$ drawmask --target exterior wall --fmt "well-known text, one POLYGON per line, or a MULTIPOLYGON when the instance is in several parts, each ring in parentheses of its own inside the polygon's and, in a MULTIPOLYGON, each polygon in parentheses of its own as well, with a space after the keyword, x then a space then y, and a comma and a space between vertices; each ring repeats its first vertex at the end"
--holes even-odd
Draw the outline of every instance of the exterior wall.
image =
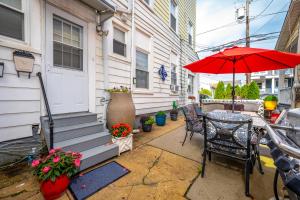
POLYGON ((0 36, 0 62, 4 62, 4 76, 0 80, 0 141, 10 140, 22 137, 27 137, 32 135, 32 125, 39 124, 41 96, 39 82, 36 73, 40 71, 42 66, 41 51, 41 35, 42 37, 41 28, 41 21, 35 19, 41 19, 40 0, 28 1, 29 5, 25 11, 25 41, 20 41, 8 38, 9 37, 0 36), (20 77, 18 78, 13 59, 13 51, 16 49, 24 50, 32 52, 35 58, 33 72, 31 77, 29 80, 27 74, 20 74, 20 77))

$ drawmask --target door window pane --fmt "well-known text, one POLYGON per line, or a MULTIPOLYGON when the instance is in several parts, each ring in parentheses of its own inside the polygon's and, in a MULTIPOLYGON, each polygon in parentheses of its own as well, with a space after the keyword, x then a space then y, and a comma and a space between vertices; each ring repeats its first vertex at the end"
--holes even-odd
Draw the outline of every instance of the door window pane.
POLYGON ((125 36, 125 32, 122 31, 116 28, 114 28, 114 32, 113 47, 113 52, 120 55, 125 56, 126 56, 126 51, 125 36))
POLYGON ((171 64, 171 85, 177 85, 177 79, 176 66, 173 64, 171 64))
POLYGON ((192 75, 188 75, 188 93, 192 94, 193 92, 194 78, 192 75))
POLYGON ((148 89, 149 87, 149 79, 148 62, 148 54, 138 51, 136 51, 136 88, 144 88, 148 89))
POLYGON ((83 60, 82 37, 83 29, 82 27, 72 23, 59 17, 55 16, 53 20, 53 60, 54 66, 75 69, 79 70, 83 70, 83 60))
POLYGON ((24 40, 24 14, 22 13, 7 7, 3 5, 0 5, 0 35, 2 35, 20 40, 24 40))

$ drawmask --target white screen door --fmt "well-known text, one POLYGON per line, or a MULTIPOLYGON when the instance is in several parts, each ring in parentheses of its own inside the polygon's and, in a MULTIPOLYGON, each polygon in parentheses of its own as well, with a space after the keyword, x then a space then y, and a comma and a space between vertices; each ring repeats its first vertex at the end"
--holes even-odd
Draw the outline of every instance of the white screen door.
POLYGON ((46 88, 51 111, 55 114, 75 112, 88 111, 88 83, 87 60, 87 37, 86 39, 87 24, 81 20, 49 5, 47 5, 46 26, 46 88))

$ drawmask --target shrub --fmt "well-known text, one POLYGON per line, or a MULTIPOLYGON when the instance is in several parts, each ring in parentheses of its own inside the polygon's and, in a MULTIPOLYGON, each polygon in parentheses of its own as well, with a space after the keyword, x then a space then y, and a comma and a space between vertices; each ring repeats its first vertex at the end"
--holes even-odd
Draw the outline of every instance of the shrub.
POLYGON ((238 84, 235 88, 235 96, 241 96, 241 88, 238 84))
POLYGON ((221 81, 219 82, 218 83, 215 91, 215 95, 214 98, 217 99, 224 99, 225 95, 225 87, 223 82, 221 81))
POLYGON ((112 136, 117 137, 126 137, 131 133, 132 129, 129 124, 123 123, 120 123, 116 124, 112 126, 112 130, 111 132, 112 136))
POLYGON ((34 170, 33 174, 37 176, 39 180, 44 181, 48 180, 50 179, 53 183, 59 176, 63 175, 67 175, 69 177, 71 177, 76 174, 79 170, 80 164, 80 160, 82 156, 80 153, 74 152, 68 151, 70 152, 65 152, 60 149, 62 148, 57 148, 49 151, 49 155, 43 158, 35 160, 34 159, 31 166, 35 169, 34 170))
POLYGON ((240 95, 242 99, 246 99, 248 94, 248 84, 247 86, 246 84, 242 86, 241 89, 240 95))
POLYGON ((159 111, 159 113, 158 111, 156 115, 159 116, 166 116, 166 112, 162 111, 159 111))
POLYGON ((248 99, 259 99, 260 95, 259 87, 258 86, 256 82, 254 81, 252 81, 248 87, 247 98, 248 99))
POLYGON ((264 99, 264 101, 274 101, 278 102, 278 98, 277 97, 273 95, 268 95, 270 96, 266 96, 264 99))
POLYGON ((225 90, 225 99, 231 99, 232 97, 232 85, 229 83, 228 83, 225 90))
POLYGON ((146 121, 145 122, 144 124, 147 125, 151 125, 155 123, 154 118, 152 117, 148 117, 150 118, 146 121))
POLYGON ((204 88, 200 88, 202 89, 199 91, 199 94, 207 95, 208 96, 212 96, 212 92, 209 90, 204 88))

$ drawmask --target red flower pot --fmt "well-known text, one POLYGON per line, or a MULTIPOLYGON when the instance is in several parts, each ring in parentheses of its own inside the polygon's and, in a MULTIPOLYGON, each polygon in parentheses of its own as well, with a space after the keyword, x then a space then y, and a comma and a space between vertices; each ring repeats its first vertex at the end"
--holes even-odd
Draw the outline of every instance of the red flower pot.
POLYGON ((50 180, 44 181, 41 183, 41 187, 40 189, 43 195, 46 200, 53 200, 59 198, 67 188, 69 186, 70 180, 66 175, 61 175, 59 178, 58 176, 54 182, 53 182, 50 180))

